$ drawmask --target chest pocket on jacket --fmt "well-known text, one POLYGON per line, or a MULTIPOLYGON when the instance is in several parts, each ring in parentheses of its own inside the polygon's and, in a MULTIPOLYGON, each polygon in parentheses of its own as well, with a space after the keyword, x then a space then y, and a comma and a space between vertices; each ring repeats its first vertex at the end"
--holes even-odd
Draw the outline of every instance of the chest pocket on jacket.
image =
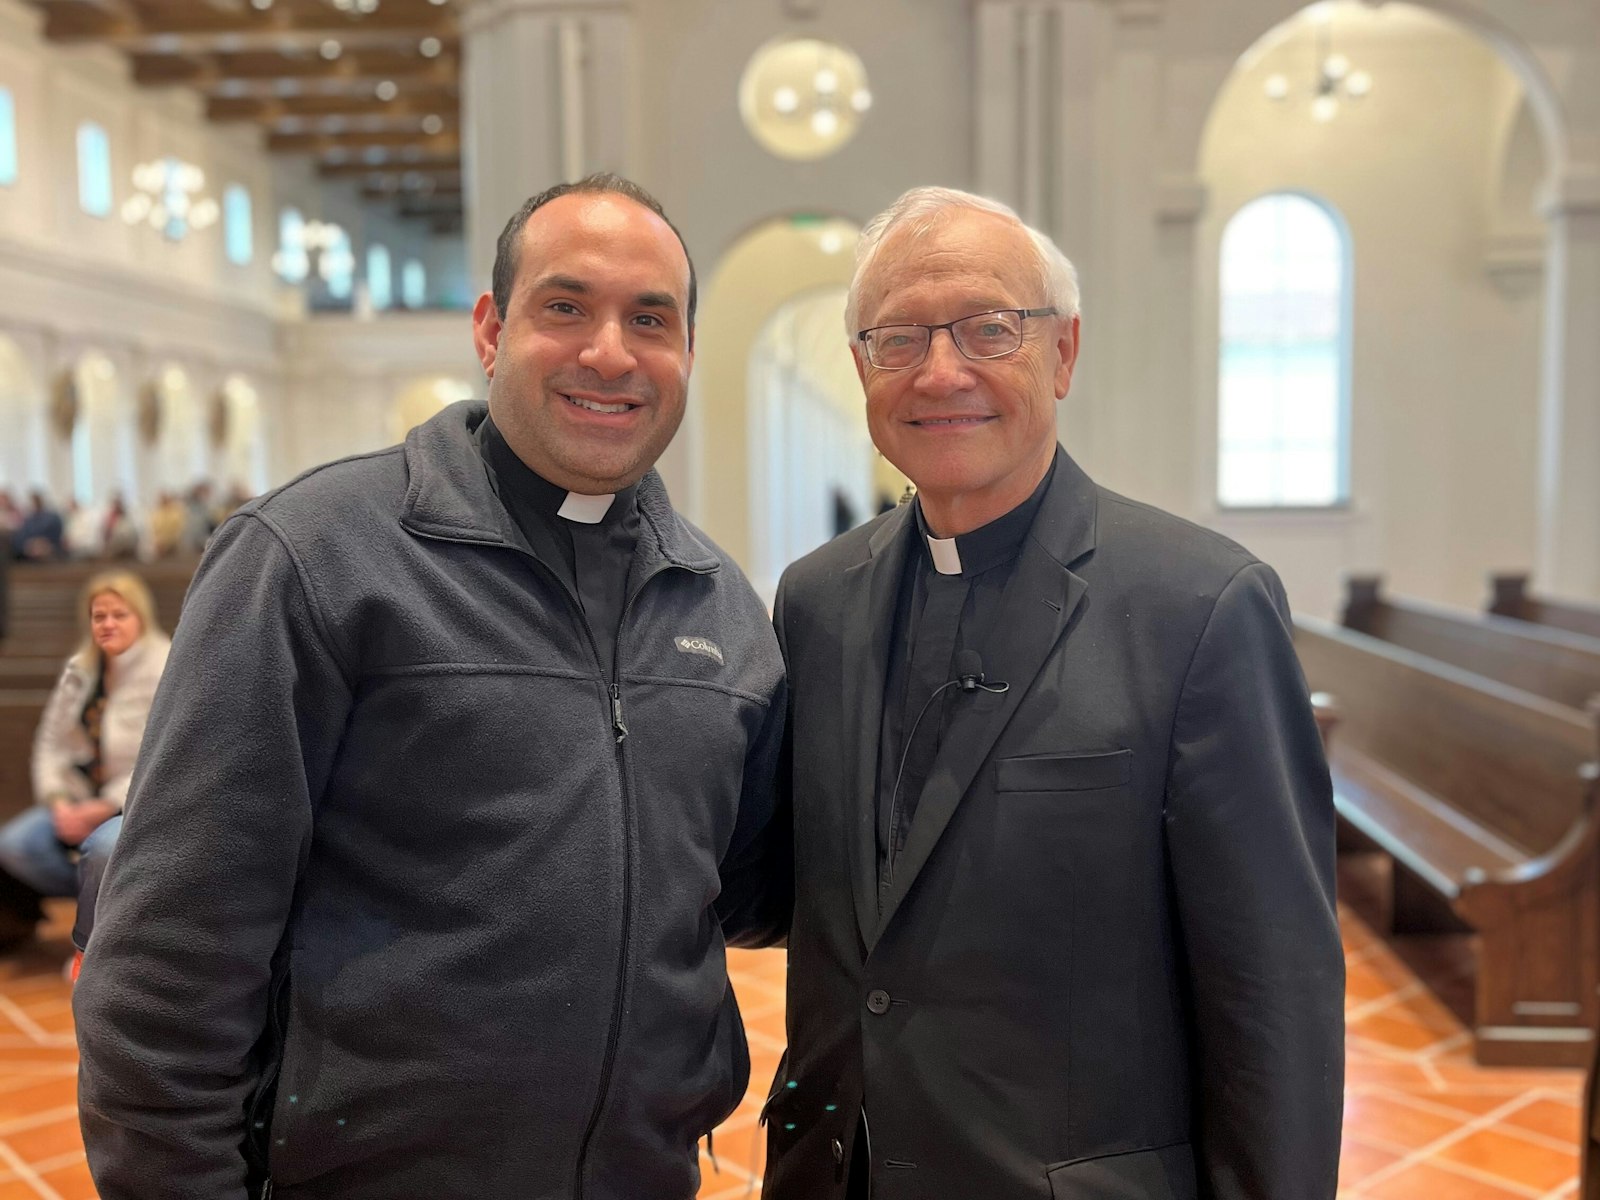
POLYGON ((996 791, 1001 792, 1043 792, 1089 790, 1122 786, 1130 781, 1133 752, 1127 748, 1114 751, 1084 754, 1037 755, 1003 758, 996 761, 996 791))

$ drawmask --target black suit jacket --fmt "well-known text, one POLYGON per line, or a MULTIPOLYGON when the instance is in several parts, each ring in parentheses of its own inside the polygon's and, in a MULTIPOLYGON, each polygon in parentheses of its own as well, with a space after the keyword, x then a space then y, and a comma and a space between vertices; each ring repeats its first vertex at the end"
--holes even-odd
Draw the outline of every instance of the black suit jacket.
POLYGON ((873 811, 885 673, 895 593, 916 526, 908 506, 841 537, 791 567, 780 582, 775 619, 790 671, 790 740, 784 770, 794 806, 796 903, 789 943, 788 1053, 767 1108, 771 1200, 818 1200, 843 1193, 860 1108, 868 1114, 873 1200, 1321 1200, 1335 1195, 1342 1097, 1344 968, 1334 903, 1334 819, 1327 768, 1291 640, 1286 600, 1275 574, 1230 540, 1099 488, 1061 451, 1055 476, 1019 558, 984 668, 1007 692, 961 694, 888 891, 877 896, 873 811))

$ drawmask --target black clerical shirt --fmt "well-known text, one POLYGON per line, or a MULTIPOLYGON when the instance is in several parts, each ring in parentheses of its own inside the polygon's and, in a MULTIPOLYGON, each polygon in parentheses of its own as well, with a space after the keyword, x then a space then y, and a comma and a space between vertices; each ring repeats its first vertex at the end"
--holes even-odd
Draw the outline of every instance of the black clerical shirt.
POLYGON ((591 524, 567 519, 558 514, 570 493, 538 475, 515 454, 488 416, 477 431, 477 440, 492 486, 537 557, 556 574, 580 610, 592 634, 601 672, 608 678, 614 673, 615 648, 640 521, 636 500, 637 484, 617 493, 601 521, 591 524))
MULTIPOLYGON (((953 539, 960 569, 954 574, 941 570, 930 547, 931 534, 917 501, 913 547, 900 583, 886 674, 877 795, 879 896, 892 878, 894 858, 904 848, 921 793, 961 695, 957 688, 935 691, 954 678, 955 656, 968 649, 983 657, 993 643, 995 618, 1018 556, 1054 474, 1053 465, 1031 495, 1016 508, 977 529, 953 539)), ((940 555, 946 570, 953 566, 947 545, 940 555)))

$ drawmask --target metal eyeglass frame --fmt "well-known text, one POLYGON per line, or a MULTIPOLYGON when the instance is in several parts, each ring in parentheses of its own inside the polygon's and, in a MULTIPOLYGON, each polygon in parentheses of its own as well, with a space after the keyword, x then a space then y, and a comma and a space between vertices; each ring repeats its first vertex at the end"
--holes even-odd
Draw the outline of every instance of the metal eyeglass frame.
POLYGON ((1060 315, 1056 306, 1034 308, 1003 308, 970 314, 942 324, 925 324, 909 322, 895 322, 858 331, 856 338, 862 345, 868 361, 875 369, 889 371, 914 369, 922 365, 931 349, 934 334, 940 330, 948 331, 952 343, 960 354, 972 361, 991 361, 1013 355, 1023 344, 1023 330, 1019 328, 1017 346, 998 354, 981 356, 969 354, 955 335, 954 326, 979 317, 1009 313, 1015 314, 1021 322, 1029 318, 1060 315), (868 335, 882 330, 896 328, 918 328, 928 330, 928 335, 921 357, 915 362, 896 367, 882 366, 873 360, 872 350, 867 340, 868 335))

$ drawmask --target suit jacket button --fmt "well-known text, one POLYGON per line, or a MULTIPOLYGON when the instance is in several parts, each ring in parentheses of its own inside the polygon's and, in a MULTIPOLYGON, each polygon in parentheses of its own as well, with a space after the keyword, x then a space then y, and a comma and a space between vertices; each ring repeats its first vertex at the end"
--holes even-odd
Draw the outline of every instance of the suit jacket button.
POLYGON ((833 1158, 836 1164, 842 1163, 844 1153, 842 1143, 837 1137, 831 1140, 831 1150, 833 1158))
POLYGON ((873 989, 867 996, 866 1003, 868 1010, 875 1015, 883 1015, 888 1011, 891 1005, 891 997, 887 992, 881 989, 873 989))

